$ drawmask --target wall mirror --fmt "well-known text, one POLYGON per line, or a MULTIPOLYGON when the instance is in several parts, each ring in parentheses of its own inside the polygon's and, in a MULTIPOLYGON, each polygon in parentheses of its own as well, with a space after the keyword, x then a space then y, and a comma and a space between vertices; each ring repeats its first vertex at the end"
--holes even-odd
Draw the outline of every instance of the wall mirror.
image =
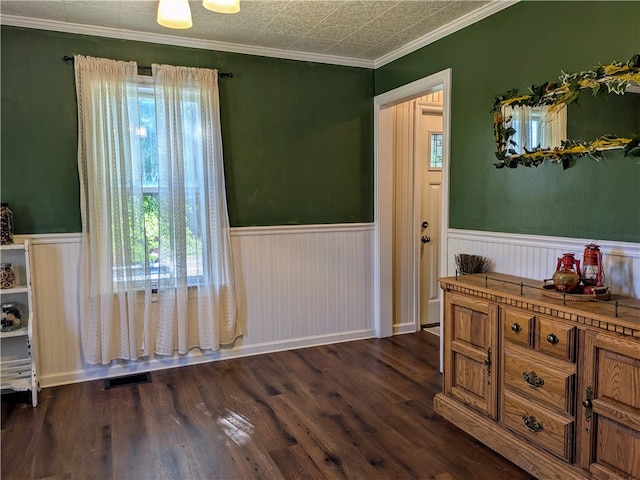
POLYGON ((558 82, 549 82, 529 87, 529 94, 521 95, 515 89, 496 97, 492 110, 494 121, 493 129, 496 146, 497 168, 525 166, 538 166, 546 160, 568 167, 572 159, 587 156, 600 160, 604 151, 622 148, 625 156, 640 157, 640 54, 636 54, 627 63, 615 62, 589 70, 575 73, 561 73, 558 82), (599 104, 599 97, 605 97, 606 102, 599 104), (623 102, 611 97, 624 96, 623 102), (612 122, 604 120, 608 115, 612 122), (586 140, 582 138, 596 138, 593 140, 586 140))

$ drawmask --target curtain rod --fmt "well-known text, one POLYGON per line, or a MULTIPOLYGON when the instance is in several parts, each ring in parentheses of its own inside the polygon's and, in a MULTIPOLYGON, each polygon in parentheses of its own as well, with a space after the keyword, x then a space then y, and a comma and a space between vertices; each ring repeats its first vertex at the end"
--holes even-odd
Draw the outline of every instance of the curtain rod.
MULTIPOLYGON (((227 72, 218 72, 218 76, 221 78, 231 78, 233 77, 233 73, 227 72)), ((152 71, 151 70, 151 66, 138 65, 138 70, 152 71)), ((69 61, 73 62, 75 57, 71 56, 64 56, 63 59, 65 61, 69 61)))

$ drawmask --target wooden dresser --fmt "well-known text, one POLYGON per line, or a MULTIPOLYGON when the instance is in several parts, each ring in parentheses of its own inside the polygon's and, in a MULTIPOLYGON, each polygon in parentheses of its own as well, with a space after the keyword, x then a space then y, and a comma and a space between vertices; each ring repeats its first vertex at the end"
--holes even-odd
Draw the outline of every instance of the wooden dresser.
POLYGON ((492 273, 444 278, 440 280, 444 295, 444 351, 443 392, 434 398, 436 412, 505 457, 540 479, 640 479, 640 300, 614 296, 607 302, 575 302, 547 296, 540 281, 492 273))

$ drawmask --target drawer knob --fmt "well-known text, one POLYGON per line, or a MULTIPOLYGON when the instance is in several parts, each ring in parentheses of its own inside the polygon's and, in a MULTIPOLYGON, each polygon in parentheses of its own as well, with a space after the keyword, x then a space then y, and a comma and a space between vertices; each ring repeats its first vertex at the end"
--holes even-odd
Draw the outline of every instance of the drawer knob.
POLYGON ((523 377, 526 383, 532 388, 539 388, 543 386, 544 384, 544 380, 540 377, 537 375, 535 371, 528 372, 524 371, 526 372, 523 372, 523 377))
POLYGON ((522 416, 523 423, 525 427, 528 430, 534 433, 540 433, 543 429, 543 424, 536 420, 535 416, 531 415, 526 415, 526 414, 522 416))
POLYGON ((555 345, 559 343, 559 338, 554 334, 552 333, 547 336, 547 340, 550 344, 555 345))
POLYGON ((516 333, 520 333, 522 331, 522 327, 516 322, 511 325, 511 330, 516 333))

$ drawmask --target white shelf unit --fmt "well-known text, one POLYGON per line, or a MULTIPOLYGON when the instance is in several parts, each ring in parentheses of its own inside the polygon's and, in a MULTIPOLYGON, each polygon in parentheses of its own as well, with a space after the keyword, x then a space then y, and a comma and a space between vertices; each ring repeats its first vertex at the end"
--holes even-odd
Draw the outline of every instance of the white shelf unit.
POLYGON ((0 289, 0 300, 2 304, 9 303, 15 303, 21 312, 21 328, 7 332, 0 332, 1 347, 0 352, 0 388, 3 393, 9 391, 31 391, 32 406, 37 406, 37 396, 39 388, 36 365, 36 343, 35 313, 31 280, 30 243, 28 239, 21 243, 6 245, 0 245, 0 263, 10 263, 16 279, 14 288, 0 289))

